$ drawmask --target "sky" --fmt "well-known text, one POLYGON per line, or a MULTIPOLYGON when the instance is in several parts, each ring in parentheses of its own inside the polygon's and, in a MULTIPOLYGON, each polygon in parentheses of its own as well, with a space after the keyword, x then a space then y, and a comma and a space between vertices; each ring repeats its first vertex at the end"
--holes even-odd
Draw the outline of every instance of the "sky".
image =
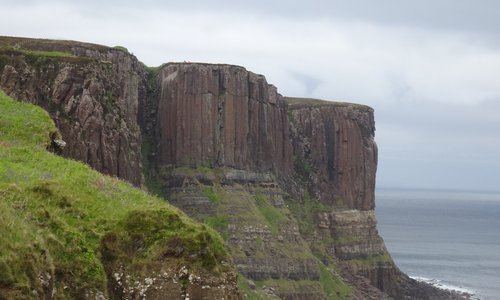
POLYGON ((379 148, 377 187, 451 189, 500 191, 500 34, 499 1, 489 0, 381 0, 321 1, 267 0, 239 1, 233 0, 185 1, 114 1, 0 0, 3 15, 0 19, 0 35, 76 40, 114 46, 124 46, 148 66, 157 66, 168 61, 193 61, 242 65, 251 71, 265 75, 269 83, 276 85, 280 93, 286 96, 309 97, 366 104, 374 108, 377 129, 375 139, 379 148))

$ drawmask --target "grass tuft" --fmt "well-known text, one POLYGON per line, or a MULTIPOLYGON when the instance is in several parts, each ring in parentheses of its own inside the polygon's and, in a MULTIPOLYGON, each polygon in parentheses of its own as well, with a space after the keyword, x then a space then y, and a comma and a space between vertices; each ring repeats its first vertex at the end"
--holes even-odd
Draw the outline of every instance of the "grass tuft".
POLYGON ((285 217, 279 210, 279 209, 273 206, 269 201, 268 197, 267 197, 260 193, 255 194, 255 202, 257 207, 262 215, 266 220, 270 227, 271 232, 275 235, 277 235, 279 230, 279 225, 284 221, 285 217))

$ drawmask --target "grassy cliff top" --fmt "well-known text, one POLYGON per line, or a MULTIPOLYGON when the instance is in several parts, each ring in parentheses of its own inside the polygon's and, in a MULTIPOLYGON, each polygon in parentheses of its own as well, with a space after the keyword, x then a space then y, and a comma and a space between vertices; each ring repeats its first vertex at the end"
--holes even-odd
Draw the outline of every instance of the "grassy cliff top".
POLYGON ((373 108, 369 107, 370 106, 354 103, 334 101, 330 101, 319 99, 310 98, 290 97, 284 97, 287 104, 290 109, 298 109, 314 107, 349 107, 355 109, 373 111, 373 108))
POLYGON ((60 298, 77 298, 100 291, 106 293, 107 275, 112 268, 119 265, 132 266, 127 274, 139 277, 151 270, 158 269, 168 263, 174 268, 184 264, 191 270, 216 274, 231 268, 224 262, 229 259, 223 247, 223 241, 214 231, 190 219, 177 209, 161 200, 118 179, 102 175, 82 163, 60 157, 45 150, 57 132, 56 128, 46 112, 37 106, 15 101, 0 91, 0 295, 15 299, 42 298, 56 288, 60 298), (177 253, 174 257, 164 260, 170 244, 174 245, 177 253))
POLYGON ((107 46, 101 45, 70 40, 56 40, 48 39, 30 38, 18 37, 0 36, 0 46, 9 47, 16 47, 28 49, 50 51, 71 52, 72 47, 76 46, 92 50, 103 51, 108 50, 113 48, 107 46))

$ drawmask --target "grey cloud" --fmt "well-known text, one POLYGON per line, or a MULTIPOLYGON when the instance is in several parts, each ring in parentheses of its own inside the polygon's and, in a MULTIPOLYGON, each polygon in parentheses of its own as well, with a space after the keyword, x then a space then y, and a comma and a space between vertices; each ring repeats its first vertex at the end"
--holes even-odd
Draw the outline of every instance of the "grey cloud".
POLYGON ((296 80, 302 84, 303 84, 304 88, 305 95, 310 95, 311 98, 315 93, 318 87, 322 82, 323 81, 319 78, 315 76, 300 72, 290 72, 291 77, 296 80))
MULTIPOLYGON (((269 1, 265 0, 243 1, 219 0, 206 1, 202 0, 181 1, 167 0, 163 1, 151 0, 137 1, 133 0, 111 1, 69 1, 55 0, 51 1, 29 0, 28 3, 56 3, 74 6, 84 13, 92 15, 103 13, 113 14, 114 12, 127 11, 131 9, 139 9, 146 12, 149 10, 170 12, 178 10, 190 12, 230 12, 290 18, 319 18, 346 19, 384 24, 392 26, 414 26, 440 30, 460 30, 491 33, 496 34, 500 24, 500 19, 497 14, 500 9, 500 2, 493 0, 474 1, 470 0, 424 0, 416 1, 382 0, 375 1, 367 0, 355 0, 351 1, 339 0, 329 0, 293 1, 279 0, 269 1)), ((20 5, 15 1, 1 1, 3 5, 20 5)), ((23 5, 28 4, 23 0, 23 5)))
POLYGON ((471 188, 491 190, 500 189, 500 119, 496 116, 498 110, 492 109, 499 104, 494 102, 492 107, 483 103, 472 105, 445 105, 433 102, 401 102, 391 106, 381 107, 376 110, 377 128, 377 140, 379 147, 379 164, 378 181, 381 186, 415 186, 433 188, 471 188))

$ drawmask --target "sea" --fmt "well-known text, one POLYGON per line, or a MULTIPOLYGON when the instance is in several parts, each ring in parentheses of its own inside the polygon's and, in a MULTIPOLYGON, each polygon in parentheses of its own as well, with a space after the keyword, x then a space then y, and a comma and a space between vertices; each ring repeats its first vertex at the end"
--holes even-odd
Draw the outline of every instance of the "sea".
POLYGON ((488 300, 500 300, 500 192, 400 189, 378 188, 376 192, 376 211, 379 232, 384 240, 389 252, 400 269, 413 278, 430 283, 438 287, 472 293, 475 299, 488 300))

